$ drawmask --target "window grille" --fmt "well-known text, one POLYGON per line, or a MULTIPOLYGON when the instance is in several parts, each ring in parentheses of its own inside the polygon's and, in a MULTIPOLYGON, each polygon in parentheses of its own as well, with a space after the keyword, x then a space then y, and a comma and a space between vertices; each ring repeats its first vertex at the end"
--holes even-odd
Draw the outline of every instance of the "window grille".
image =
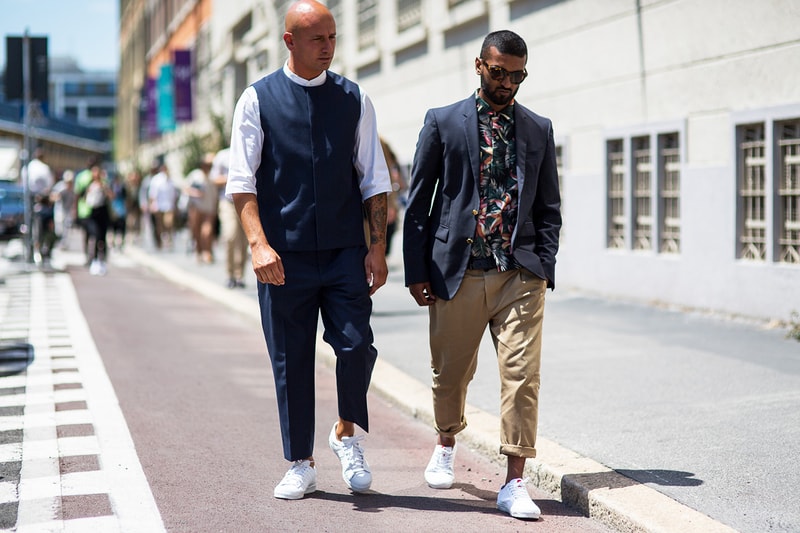
POLYGON ((397 5, 397 31, 400 33, 410 28, 420 25, 422 20, 422 11, 421 0, 398 0, 397 5))
POLYGON ((660 191, 661 199, 661 242, 660 251, 664 253, 680 253, 680 157, 679 138, 678 133, 659 135, 661 145, 660 156, 661 173, 662 177, 660 191))
POLYGON ((377 0, 358 0, 358 44, 359 50, 364 50, 375 46, 377 41, 377 15, 378 9, 377 0))
POLYGON ((652 198, 651 185, 652 170, 650 140, 649 136, 645 137, 637 137, 632 139, 633 176, 633 228, 634 232, 633 248, 639 250, 652 250, 652 239, 653 223, 651 202, 652 198))
POLYGON ((740 154, 740 183, 739 192, 742 209, 741 215, 740 258, 758 261, 766 261, 766 168, 764 124, 742 126, 739 150, 740 154))
POLYGON ((800 264, 800 121, 782 124, 779 145, 781 166, 779 181, 778 193, 780 209, 780 228, 779 245, 780 249, 779 262, 787 263, 800 264))
POLYGON ((607 148, 608 206, 608 247, 614 249, 625 249, 625 235, 626 221, 625 217, 624 160, 623 140, 613 140, 608 142, 607 148))

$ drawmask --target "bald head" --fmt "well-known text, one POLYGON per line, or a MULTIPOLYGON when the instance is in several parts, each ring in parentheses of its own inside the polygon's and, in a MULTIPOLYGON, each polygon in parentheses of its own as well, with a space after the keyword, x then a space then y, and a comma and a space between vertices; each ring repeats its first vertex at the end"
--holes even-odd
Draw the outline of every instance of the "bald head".
POLYGON ((309 80, 318 76, 329 67, 334 55, 336 34, 336 27, 334 19, 329 10, 322 4, 314 0, 301 0, 291 5, 286 15, 283 39, 290 53, 288 63, 290 70, 299 76, 309 80))
POLYGON ((334 18, 326 6, 315 0, 300 0, 290 6, 287 12, 285 20, 285 31, 291 33, 295 33, 304 29, 322 19, 328 18, 332 21, 334 18))

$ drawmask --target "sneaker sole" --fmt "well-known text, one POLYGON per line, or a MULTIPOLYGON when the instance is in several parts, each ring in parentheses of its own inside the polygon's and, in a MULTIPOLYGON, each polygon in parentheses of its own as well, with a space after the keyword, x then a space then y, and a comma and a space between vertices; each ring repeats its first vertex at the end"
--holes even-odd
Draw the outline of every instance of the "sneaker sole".
POLYGON ((309 486, 303 494, 288 494, 284 493, 282 494, 274 490, 274 497, 278 499, 295 500, 301 499, 305 496, 316 491, 316 484, 311 484, 313 485, 309 486))
POLYGON ((542 513, 511 513, 510 509, 506 509, 499 505, 498 504, 497 509, 509 515, 514 518, 523 519, 539 519, 542 513))
POLYGON ((425 480, 429 487, 435 489, 449 489, 453 486, 453 481, 448 482, 444 482, 434 483, 430 481, 426 478, 425 480))

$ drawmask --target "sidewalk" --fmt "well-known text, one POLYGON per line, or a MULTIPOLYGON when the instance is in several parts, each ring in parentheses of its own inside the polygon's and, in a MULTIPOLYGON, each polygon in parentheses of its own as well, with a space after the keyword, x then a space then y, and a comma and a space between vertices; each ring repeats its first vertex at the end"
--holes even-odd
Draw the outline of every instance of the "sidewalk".
MULTIPOLYGON (((528 462, 527 473, 538 488, 617 531, 638 531, 696 533, 728 532, 732 529, 685 505, 647 486, 622 475, 591 459, 580 455, 540 436, 537 444, 538 458, 528 462)), ((427 353, 427 341, 414 333, 426 329, 426 317, 406 306, 410 299, 402 286, 402 272, 398 252, 390 257, 390 279, 395 280, 381 289, 375 299, 375 315, 380 318, 392 317, 391 323, 375 333, 380 355, 373 376, 372 389, 423 422, 430 424, 432 417, 429 385, 399 368, 409 359, 408 354, 427 353)), ((250 278, 245 291, 224 288, 225 276, 220 253, 214 265, 199 265, 191 254, 180 251, 181 246, 176 246, 177 252, 152 253, 136 247, 128 248, 125 256, 158 272, 174 282, 187 287, 237 311, 257 316, 254 281, 250 278)), ((499 422, 498 417, 474 406, 468 406, 469 427, 460 436, 460 440, 494 460, 498 460, 499 422)), ((333 354, 318 335, 318 350, 322 364, 333 365, 333 354)), ((475 383, 471 387, 471 397, 486 384, 475 383)))

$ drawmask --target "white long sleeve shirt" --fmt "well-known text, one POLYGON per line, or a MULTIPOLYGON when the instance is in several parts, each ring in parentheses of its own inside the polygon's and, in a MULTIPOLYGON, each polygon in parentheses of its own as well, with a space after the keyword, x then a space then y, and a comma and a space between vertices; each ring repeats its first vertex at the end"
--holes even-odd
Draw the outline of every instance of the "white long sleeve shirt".
MULTIPOLYGON (((234 193, 256 193, 256 170, 259 168, 264 140, 264 135, 261 128, 259 102, 255 89, 251 85, 243 93, 237 103, 233 118, 228 179, 225 191, 226 196, 230 199, 234 193)), ((377 133, 377 125, 374 107, 365 92, 359 87, 361 98, 361 113, 356 132, 355 152, 353 156, 353 162, 359 176, 359 183, 362 201, 378 194, 391 192, 392 188, 388 170, 377 133)), ((300 85, 312 87, 322 85, 327 80, 327 71, 323 71, 319 76, 311 80, 306 80, 296 75, 284 63, 283 72, 292 81, 300 85)))

